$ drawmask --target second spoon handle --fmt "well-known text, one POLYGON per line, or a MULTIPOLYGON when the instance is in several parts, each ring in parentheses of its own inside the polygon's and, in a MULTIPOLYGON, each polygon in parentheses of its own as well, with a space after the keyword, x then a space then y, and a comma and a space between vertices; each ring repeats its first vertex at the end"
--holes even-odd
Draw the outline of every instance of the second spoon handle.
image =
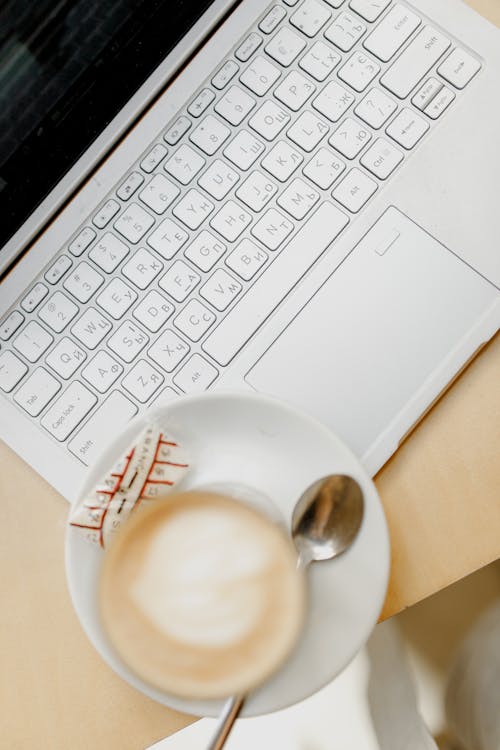
POLYGON ((225 744, 228 736, 243 706, 245 698, 244 696, 234 696, 229 698, 224 706, 214 735, 206 750, 221 750, 225 744))

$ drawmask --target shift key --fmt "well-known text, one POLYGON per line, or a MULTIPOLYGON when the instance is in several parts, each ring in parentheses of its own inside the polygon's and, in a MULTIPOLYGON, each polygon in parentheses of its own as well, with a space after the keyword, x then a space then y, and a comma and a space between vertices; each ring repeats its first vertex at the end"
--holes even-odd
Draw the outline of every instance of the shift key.
POLYGON ((402 99, 406 98, 415 87, 436 63, 450 46, 450 40, 433 27, 426 26, 414 39, 384 75, 380 79, 383 86, 402 99))
POLYGON ((68 444, 69 450, 86 465, 91 465, 115 436, 138 411, 138 407, 118 391, 114 391, 72 439, 68 444))

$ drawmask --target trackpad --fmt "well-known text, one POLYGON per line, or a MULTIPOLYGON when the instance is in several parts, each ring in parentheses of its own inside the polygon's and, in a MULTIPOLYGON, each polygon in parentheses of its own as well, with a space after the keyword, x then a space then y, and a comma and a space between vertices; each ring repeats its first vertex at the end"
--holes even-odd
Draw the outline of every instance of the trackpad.
MULTIPOLYGON (((247 374, 246 381, 258 390, 286 399, 316 416, 337 432, 359 456, 365 456, 377 439, 402 412, 420 389, 429 389, 428 404, 434 397, 430 383, 431 375, 489 307, 497 300, 498 290, 396 208, 390 207, 247 374)), ((420 402, 419 412, 425 408, 425 398, 420 402)), ((420 415, 415 412, 412 422, 420 415)))

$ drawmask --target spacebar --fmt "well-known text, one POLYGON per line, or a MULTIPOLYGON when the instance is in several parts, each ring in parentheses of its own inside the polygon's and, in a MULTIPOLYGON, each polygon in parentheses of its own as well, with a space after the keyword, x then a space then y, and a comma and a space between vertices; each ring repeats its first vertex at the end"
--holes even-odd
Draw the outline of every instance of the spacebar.
POLYGON ((228 364, 307 271, 348 223, 348 217, 331 203, 325 201, 315 213, 281 252, 246 294, 207 339, 201 347, 223 367, 228 364))

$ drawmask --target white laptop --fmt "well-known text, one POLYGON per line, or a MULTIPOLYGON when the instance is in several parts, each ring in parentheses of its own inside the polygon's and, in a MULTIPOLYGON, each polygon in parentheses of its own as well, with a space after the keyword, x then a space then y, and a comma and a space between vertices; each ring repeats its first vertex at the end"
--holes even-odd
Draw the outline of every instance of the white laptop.
POLYGON ((374 473, 453 378, 500 326, 500 238, 500 32, 458 0, 290 0, 194 0, 190 2, 23 2, 12 0, 0 10, 0 263, 3 273, 0 289, 0 436, 69 500, 108 441, 131 417, 181 394, 213 389, 254 389, 281 397, 314 414, 346 440, 374 473))

